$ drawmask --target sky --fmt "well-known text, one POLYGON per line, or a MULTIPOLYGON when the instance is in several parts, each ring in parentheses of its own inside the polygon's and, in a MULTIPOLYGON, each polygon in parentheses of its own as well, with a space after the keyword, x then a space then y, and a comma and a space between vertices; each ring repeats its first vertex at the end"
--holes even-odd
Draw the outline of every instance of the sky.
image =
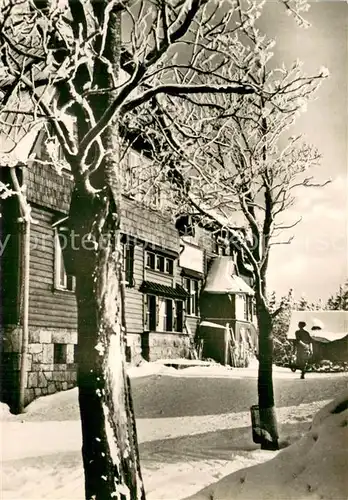
POLYGON ((311 8, 304 16, 312 25, 307 29, 299 27, 293 19, 285 14, 282 6, 275 0, 269 0, 266 5, 259 25, 268 35, 276 40, 275 57, 281 62, 290 63, 298 58, 304 63, 303 70, 307 73, 317 72, 322 65, 330 70, 330 78, 324 81, 316 96, 316 100, 308 105, 308 111, 299 118, 289 136, 294 132, 303 134, 307 142, 316 146, 322 155, 321 164, 310 173, 319 181, 323 182, 328 179, 332 179, 331 183, 323 188, 302 188, 296 194, 296 202, 287 214, 287 220, 296 220, 302 215, 302 222, 283 236, 295 235, 291 245, 278 245, 273 247, 269 267, 268 288, 282 295, 287 293, 290 288, 294 289, 296 299, 304 294, 310 301, 324 300, 337 291, 339 287, 348 277, 348 183, 347 179, 348 135, 347 127, 348 55, 348 4, 344 1, 321 0, 311 3, 311 8))

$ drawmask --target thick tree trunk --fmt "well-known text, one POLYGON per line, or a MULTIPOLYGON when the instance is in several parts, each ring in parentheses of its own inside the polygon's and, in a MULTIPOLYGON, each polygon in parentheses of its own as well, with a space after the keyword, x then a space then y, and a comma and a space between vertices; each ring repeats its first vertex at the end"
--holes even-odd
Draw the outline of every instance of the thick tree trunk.
POLYGON ((275 411, 272 367, 273 355, 272 326, 272 317, 262 299, 256 296, 257 315, 259 330, 259 359, 258 382, 258 400, 259 406, 261 427, 262 431, 261 440, 261 449, 278 449, 278 437, 277 423, 275 411))
POLYGON ((83 443, 82 451, 85 476, 85 496, 87 500, 126 499, 139 500, 145 498, 144 489, 140 469, 135 422, 129 380, 125 372, 125 326, 123 322, 123 302, 120 252, 119 251, 119 217, 115 218, 118 211, 110 191, 106 191, 101 195, 88 196, 75 188, 70 211, 70 229, 74 229, 74 240, 75 250, 66 251, 65 258, 76 271, 76 292, 78 308, 78 384, 83 443), (89 234, 97 235, 92 242, 86 239, 89 234))

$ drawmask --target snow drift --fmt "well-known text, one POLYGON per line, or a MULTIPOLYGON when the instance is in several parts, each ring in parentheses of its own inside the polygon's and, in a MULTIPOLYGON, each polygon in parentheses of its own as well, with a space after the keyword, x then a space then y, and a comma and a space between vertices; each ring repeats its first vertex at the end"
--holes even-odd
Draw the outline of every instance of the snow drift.
POLYGON ((348 489, 347 465, 348 457, 348 388, 315 415, 310 430, 299 440, 287 448, 278 453, 273 459, 261 464, 238 471, 205 488, 186 500, 298 500, 305 499, 346 500, 348 489))

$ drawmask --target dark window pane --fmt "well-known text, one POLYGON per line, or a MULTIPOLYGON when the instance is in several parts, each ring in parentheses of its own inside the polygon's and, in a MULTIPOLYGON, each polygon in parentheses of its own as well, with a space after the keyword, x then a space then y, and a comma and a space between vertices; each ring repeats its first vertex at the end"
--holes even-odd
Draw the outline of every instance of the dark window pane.
POLYGON ((154 270, 155 268, 155 254, 150 252, 147 252, 147 257, 146 266, 149 268, 154 270))
POLYGON ((165 262, 165 258, 162 256, 157 255, 157 262, 156 269, 161 272, 164 272, 165 262))
POLYGON ((173 275, 174 265, 174 263, 172 259, 167 258, 166 261, 166 272, 171 275, 173 275))
POLYGON ((173 331, 173 301, 170 299, 166 299, 166 331, 173 331))
POLYGON ((176 301, 176 331, 181 332, 183 331, 183 302, 181 301, 176 301))
POLYGON ((54 364, 65 364, 66 362, 66 344, 62 344, 56 343, 54 345, 54 364))
POLYGON ((156 316, 157 316, 156 311, 156 297, 151 295, 148 295, 148 327, 150 331, 156 331, 156 325, 157 321, 156 316))

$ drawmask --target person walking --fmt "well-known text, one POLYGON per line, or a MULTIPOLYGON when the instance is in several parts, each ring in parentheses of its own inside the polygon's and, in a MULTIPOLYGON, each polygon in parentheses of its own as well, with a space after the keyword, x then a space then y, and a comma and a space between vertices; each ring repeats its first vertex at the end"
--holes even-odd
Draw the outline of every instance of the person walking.
POLYGON ((309 332, 305 329, 306 323, 301 321, 297 324, 299 329, 295 332, 296 340, 296 362, 297 366, 301 371, 301 379, 305 379, 305 374, 309 358, 311 357, 312 349, 312 340, 309 332))

